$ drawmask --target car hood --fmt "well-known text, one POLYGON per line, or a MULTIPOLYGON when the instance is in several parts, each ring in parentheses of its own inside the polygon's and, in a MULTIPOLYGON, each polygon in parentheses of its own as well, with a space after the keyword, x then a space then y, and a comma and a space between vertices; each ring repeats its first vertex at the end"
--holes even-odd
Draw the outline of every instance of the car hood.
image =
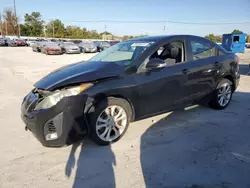
POLYGON ((75 45, 71 45, 69 46, 65 46, 66 49, 72 49, 79 48, 79 47, 75 45))
POLYGON ((36 83, 33 85, 37 88, 45 90, 50 90, 50 91, 69 85, 74 84, 94 81, 100 79, 115 77, 119 76, 124 70, 124 67, 115 63, 109 62, 92 62, 86 61, 68 65, 58 69, 52 72, 40 80, 36 83))

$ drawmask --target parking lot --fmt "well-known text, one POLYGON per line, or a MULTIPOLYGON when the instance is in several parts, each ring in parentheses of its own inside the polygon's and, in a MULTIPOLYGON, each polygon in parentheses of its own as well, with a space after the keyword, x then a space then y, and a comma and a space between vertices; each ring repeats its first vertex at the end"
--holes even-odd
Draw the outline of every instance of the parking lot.
POLYGON ((199 185, 203 187, 236 187, 241 188, 250 187, 250 101, 250 76, 245 75, 249 69, 250 57, 250 49, 243 54, 239 54, 240 58, 241 78, 240 85, 233 97, 232 103, 225 110, 217 111, 201 106, 193 106, 185 109, 167 113, 140 121, 131 124, 125 136, 118 142, 110 146, 104 147, 97 146, 86 139, 76 145, 60 148, 45 148, 36 140, 30 132, 24 130, 24 125, 20 117, 20 107, 23 97, 33 88, 32 84, 53 70, 67 64, 88 59, 95 54, 49 55, 34 52, 28 47, 2 47, 0 51, 0 128, 0 187, 8 188, 21 187, 57 188, 70 187, 78 188, 99 187, 120 187, 124 188, 155 187, 183 187, 199 185))

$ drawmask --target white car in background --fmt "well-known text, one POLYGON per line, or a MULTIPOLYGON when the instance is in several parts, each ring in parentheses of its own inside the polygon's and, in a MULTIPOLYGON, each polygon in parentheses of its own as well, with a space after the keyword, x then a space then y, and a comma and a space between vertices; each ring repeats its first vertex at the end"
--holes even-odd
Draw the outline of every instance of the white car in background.
POLYGON ((34 39, 27 39, 27 42, 26 40, 27 45, 32 47, 32 45, 37 41, 34 39))

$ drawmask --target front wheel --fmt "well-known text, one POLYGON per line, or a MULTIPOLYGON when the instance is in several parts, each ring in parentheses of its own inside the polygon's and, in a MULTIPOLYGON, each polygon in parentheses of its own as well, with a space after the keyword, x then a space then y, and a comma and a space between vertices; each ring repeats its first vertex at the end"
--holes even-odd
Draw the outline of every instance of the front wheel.
POLYGON ((96 144, 101 145, 108 145, 111 143, 118 141, 124 135, 128 128, 130 122, 131 116, 131 109, 130 105, 126 100, 118 98, 114 98, 112 97, 106 99, 97 105, 97 106, 90 109, 89 117, 90 133, 90 137, 96 144))
POLYGON ((214 92, 212 99, 209 103, 209 105, 211 108, 218 109, 224 109, 228 106, 231 101, 233 90, 233 85, 231 81, 227 79, 222 79, 219 83, 216 90, 214 92))

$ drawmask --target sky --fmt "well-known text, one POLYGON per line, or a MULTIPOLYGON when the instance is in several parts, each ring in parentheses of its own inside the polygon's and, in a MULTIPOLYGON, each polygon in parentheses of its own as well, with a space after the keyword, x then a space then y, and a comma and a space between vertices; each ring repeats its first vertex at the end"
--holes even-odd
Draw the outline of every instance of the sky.
MULTIPOLYGON (((250 33, 250 0, 176 0, 16 0, 16 6, 17 14, 22 20, 25 13, 30 13, 34 11, 42 13, 42 18, 47 22, 53 19, 60 19, 66 25, 73 25, 83 27, 85 27, 90 30, 96 30, 99 32, 105 31, 105 24, 106 26, 106 30, 118 36, 129 35, 136 35, 145 34, 150 35, 185 34, 191 34, 203 36, 210 33, 218 34, 229 33, 236 28, 246 33, 250 33), (236 23, 249 22, 244 24, 216 25, 200 25, 165 23, 116 23, 104 22, 100 23, 86 22, 80 22, 87 20, 91 21, 106 20, 114 20, 130 22, 171 21, 179 22, 220 23, 236 23)), ((13 0, 0 0, 0 11, 3 12, 4 8, 13 7, 13 0)))

